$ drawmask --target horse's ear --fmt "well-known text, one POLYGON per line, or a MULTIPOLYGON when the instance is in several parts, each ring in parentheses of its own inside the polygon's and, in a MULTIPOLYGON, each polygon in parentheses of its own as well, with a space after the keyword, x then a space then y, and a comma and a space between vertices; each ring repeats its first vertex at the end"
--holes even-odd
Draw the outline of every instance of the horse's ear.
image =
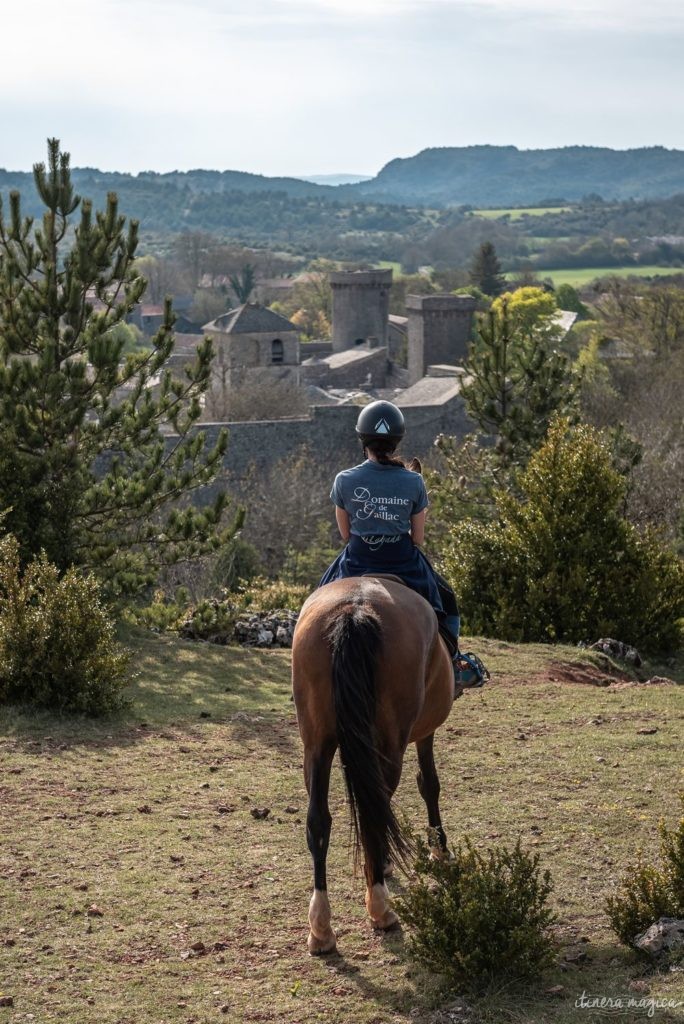
POLYGON ((419 474, 422 474, 422 465, 420 461, 417 457, 413 457, 410 461, 407 466, 408 469, 419 474))

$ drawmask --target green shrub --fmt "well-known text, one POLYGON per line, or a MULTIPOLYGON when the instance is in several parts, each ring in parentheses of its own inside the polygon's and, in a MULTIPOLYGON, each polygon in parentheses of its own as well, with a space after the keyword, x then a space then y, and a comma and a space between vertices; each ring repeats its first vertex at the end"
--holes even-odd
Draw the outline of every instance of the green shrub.
POLYGON ((259 554, 256 548, 241 537, 236 536, 220 549, 216 554, 212 570, 212 577, 215 584, 220 587, 230 591, 236 590, 241 583, 250 581, 258 574, 260 567, 260 561, 259 554))
POLYGON ((219 599, 213 598, 203 599, 189 609, 178 626, 182 636, 189 639, 204 640, 226 644, 233 642, 235 624, 241 611, 233 600, 231 595, 230 599, 219 599))
POLYGON ((121 691, 126 684, 126 671, 130 656, 116 643, 114 625, 102 601, 98 582, 91 576, 84 576, 74 568, 61 575, 44 554, 30 562, 22 573, 17 539, 10 535, 0 540, 0 703, 15 703, 56 710, 94 715, 117 709, 124 703, 121 691))
POLYGON ((155 632, 175 631, 188 613, 190 602, 190 597, 186 588, 180 586, 172 598, 167 597, 163 590, 159 589, 154 592, 152 600, 147 606, 131 605, 124 611, 127 620, 146 627, 155 632))
POLYGON ((684 563, 652 534, 641 535, 622 515, 626 482, 612 466, 609 445, 590 426, 571 427, 567 420, 559 419, 552 424, 547 439, 516 479, 519 495, 499 490, 494 495, 496 518, 485 523, 470 519, 454 525, 445 558, 448 573, 452 577, 464 611, 466 631, 517 641, 575 642, 609 634, 652 651, 675 650, 681 640, 681 618, 684 613, 684 563))
POLYGON ((413 930, 409 950, 419 961, 447 977, 450 986, 461 991, 479 992, 499 981, 520 981, 536 976, 552 960, 553 944, 549 929, 555 918, 547 903, 552 887, 549 871, 540 874, 537 855, 531 856, 523 851, 519 840, 513 849, 494 847, 481 854, 467 838, 450 861, 431 861, 426 843, 417 842, 416 880, 411 883, 405 895, 395 901, 402 919, 413 930))
POLYGON ((259 577, 244 587, 238 599, 241 608, 256 611, 273 611, 285 609, 298 612, 313 589, 309 585, 298 583, 293 583, 286 580, 273 580, 259 577))
MULTIPOLYGON (((635 936, 664 916, 679 918, 684 917, 684 813, 675 828, 670 831, 662 819, 658 827, 660 838, 660 865, 645 864, 641 859, 624 877, 617 892, 606 900, 606 908, 612 929, 623 944, 631 947, 635 936)), ((684 793, 680 797, 684 812, 684 793)))

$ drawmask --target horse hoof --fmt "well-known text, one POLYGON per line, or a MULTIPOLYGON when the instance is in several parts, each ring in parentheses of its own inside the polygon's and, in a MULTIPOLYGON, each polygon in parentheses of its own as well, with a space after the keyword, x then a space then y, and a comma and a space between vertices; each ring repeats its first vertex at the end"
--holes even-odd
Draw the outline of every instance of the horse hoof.
POLYGON ((389 878, 393 876, 395 869, 394 864, 391 860, 387 860, 383 867, 383 873, 385 878, 389 878))
POLYGON ((448 849, 444 849, 437 847, 431 848, 429 859, 432 861, 445 862, 450 862, 454 859, 451 853, 448 849))
POLYGON ((378 919, 371 919, 373 929, 379 931, 388 931, 397 928, 400 923, 397 915, 393 910, 388 910, 378 919))
POLYGON ((316 937, 313 932, 310 932, 307 942, 308 953, 312 956, 319 956, 332 954, 336 952, 336 936, 334 931, 330 930, 330 935, 323 938, 316 937))

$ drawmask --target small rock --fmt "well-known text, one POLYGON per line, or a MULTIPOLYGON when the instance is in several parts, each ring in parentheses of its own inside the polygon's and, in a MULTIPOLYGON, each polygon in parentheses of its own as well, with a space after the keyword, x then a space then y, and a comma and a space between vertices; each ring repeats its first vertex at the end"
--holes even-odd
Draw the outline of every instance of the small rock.
POLYGON ((267 818, 270 813, 270 808, 259 808, 255 807, 251 809, 250 813, 252 817, 258 820, 262 820, 267 818))
POLYGON ((93 904, 87 909, 86 913, 88 917, 104 917, 104 911, 96 905, 93 904))
POLYGON ((206 947, 202 941, 197 941, 190 945, 190 949, 195 953, 200 954, 206 952, 206 947))
POLYGON ((636 948, 655 957, 684 946, 684 919, 662 917, 643 932, 635 937, 633 944, 636 948))
POLYGON ((654 676, 644 681, 644 685, 677 685, 674 680, 667 677, 658 676, 654 676))
POLYGON ((285 813, 290 814, 296 814, 300 811, 298 807, 291 806, 287 806, 285 809, 285 813))
POLYGON ((556 996, 560 996, 565 991, 565 987, 560 984, 549 987, 544 990, 546 994, 556 996))
POLYGON ((152 810, 149 805, 145 804, 137 808, 138 813, 145 814, 151 814, 152 810))
POLYGON ((256 646, 261 647, 269 647, 273 645, 274 635, 272 631, 267 629, 259 629, 256 639, 256 646))
POLYGON ((658 727, 648 727, 646 728, 637 729, 637 735, 652 735, 658 732, 658 727))
POLYGON ((621 641, 610 638, 601 638, 589 647, 590 650, 596 650, 613 658, 625 661, 638 667, 642 664, 642 660, 636 648, 621 641))
POLYGON ((630 981, 628 986, 629 990, 644 993, 648 993, 650 990, 650 986, 645 980, 639 979, 634 980, 630 981))
POLYGON ((13 997, 8 995, 0 995, 0 1007, 13 1007, 14 1005, 13 997))

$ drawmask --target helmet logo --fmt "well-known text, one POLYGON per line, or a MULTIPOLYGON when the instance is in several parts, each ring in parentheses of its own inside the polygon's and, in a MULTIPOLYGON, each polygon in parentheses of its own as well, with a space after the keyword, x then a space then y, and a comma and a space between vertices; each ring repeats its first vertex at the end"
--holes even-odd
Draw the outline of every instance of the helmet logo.
POLYGON ((390 434, 390 429, 389 425, 385 419, 381 418, 375 425, 374 429, 376 433, 381 434, 390 434))

